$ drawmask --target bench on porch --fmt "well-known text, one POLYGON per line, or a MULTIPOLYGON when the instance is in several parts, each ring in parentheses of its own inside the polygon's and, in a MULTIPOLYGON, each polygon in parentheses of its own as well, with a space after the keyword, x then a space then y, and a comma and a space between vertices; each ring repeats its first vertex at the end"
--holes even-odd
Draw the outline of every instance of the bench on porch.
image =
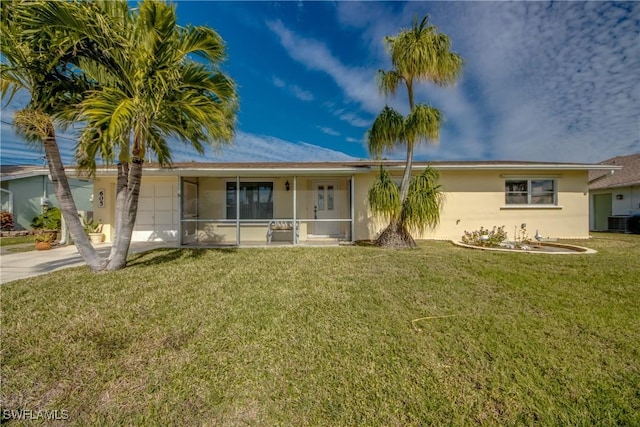
POLYGON ((273 220, 268 223, 267 239, 267 243, 270 244, 272 240, 273 234, 275 232, 280 232, 285 231, 294 233, 294 242, 298 242, 299 238, 299 230, 300 224, 298 220, 296 222, 294 231, 294 220, 273 220))

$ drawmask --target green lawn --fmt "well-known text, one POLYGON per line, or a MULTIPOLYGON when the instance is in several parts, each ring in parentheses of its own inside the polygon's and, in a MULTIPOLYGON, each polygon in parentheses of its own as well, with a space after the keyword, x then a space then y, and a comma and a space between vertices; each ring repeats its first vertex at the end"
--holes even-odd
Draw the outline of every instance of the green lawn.
POLYGON ((28 235, 26 236, 18 236, 4 237, 0 237, 0 246, 6 246, 22 244, 29 243, 34 243, 34 236, 32 235, 28 235))
POLYGON ((223 250, 160 250, 131 257, 130 267, 122 271, 95 275, 83 267, 2 285, 1 390, 2 410, 63 410, 75 425, 413 425, 640 425, 640 236, 599 234, 590 242, 575 242, 598 250, 598 254, 561 256, 497 253, 459 248, 444 242, 424 242, 414 251, 387 251, 369 247, 289 248, 223 250))

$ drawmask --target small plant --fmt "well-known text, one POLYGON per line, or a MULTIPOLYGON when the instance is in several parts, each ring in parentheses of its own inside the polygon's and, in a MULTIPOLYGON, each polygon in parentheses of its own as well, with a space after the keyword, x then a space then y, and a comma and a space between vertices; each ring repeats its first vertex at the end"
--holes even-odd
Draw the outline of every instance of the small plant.
POLYGON ((36 243, 41 242, 50 243, 54 241, 57 235, 57 231, 55 230, 50 230, 41 228, 36 231, 34 239, 36 243))
POLYGON ((492 230, 486 229, 482 227, 478 230, 471 232, 465 231, 461 241, 466 244, 485 247, 498 247, 507 238, 507 234, 504 229, 504 226, 498 227, 494 226, 492 230))
POLYGON ((86 220, 88 219, 84 218, 83 219, 83 224, 85 231, 87 234, 92 233, 100 233, 102 232, 103 224, 98 221, 96 221, 93 219, 86 220))
POLYGON ((6 231, 13 230, 14 226, 14 221, 12 213, 11 213, 7 211, 0 211, 0 229, 4 231, 6 231))
POLYGON ((525 245, 529 245, 531 242, 531 240, 529 236, 526 228, 526 224, 522 224, 516 238, 516 244, 519 246, 525 245))
POLYGON ((33 219, 31 226, 35 229, 55 230, 59 230, 61 227, 61 213, 59 209, 55 207, 52 207, 47 209, 41 214, 33 219))

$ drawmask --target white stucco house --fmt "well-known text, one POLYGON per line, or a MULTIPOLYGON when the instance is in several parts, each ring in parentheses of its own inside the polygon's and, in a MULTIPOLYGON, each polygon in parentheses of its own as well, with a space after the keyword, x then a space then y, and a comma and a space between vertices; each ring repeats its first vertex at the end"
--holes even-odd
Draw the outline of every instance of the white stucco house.
MULTIPOLYGON (((372 215, 367 202, 367 194, 382 163, 400 181, 404 163, 393 161, 350 161, 346 162, 266 163, 176 163, 169 169, 145 163, 133 241, 166 241, 181 245, 237 245, 283 241, 298 244, 366 240, 375 238, 386 224, 372 215)), ((503 226, 511 235, 524 224, 533 234, 537 229, 544 237, 585 239, 589 237, 589 172, 616 175, 621 169, 619 165, 505 161, 482 161, 460 162, 429 162, 441 174, 440 183, 446 196, 439 226, 414 238, 459 240, 464 232, 486 227, 503 226)), ((103 223, 107 242, 113 238, 114 226, 116 171, 115 166, 97 169, 94 181, 93 216, 103 223)), ((418 162, 413 169, 418 174, 428 164, 418 162)))

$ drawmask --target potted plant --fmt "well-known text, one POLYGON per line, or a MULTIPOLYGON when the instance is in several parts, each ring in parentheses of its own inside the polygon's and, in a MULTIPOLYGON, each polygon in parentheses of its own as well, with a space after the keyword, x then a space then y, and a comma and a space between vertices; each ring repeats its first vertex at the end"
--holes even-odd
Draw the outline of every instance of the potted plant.
POLYGON ((47 250, 51 249, 51 244, 55 239, 57 235, 57 230, 52 230, 41 228, 36 230, 35 239, 34 237, 35 242, 35 246, 36 250, 47 250))
POLYGON ((98 221, 92 219, 88 220, 85 218, 83 218, 83 222, 85 231, 89 237, 92 243, 102 243, 104 236, 102 232, 103 224, 98 221))
POLYGON ((32 226, 35 233, 35 241, 36 249, 41 250, 46 250, 51 248, 51 244, 57 238, 57 233, 61 226, 61 214, 58 208, 52 207, 44 206, 44 212, 33 219, 32 226))

